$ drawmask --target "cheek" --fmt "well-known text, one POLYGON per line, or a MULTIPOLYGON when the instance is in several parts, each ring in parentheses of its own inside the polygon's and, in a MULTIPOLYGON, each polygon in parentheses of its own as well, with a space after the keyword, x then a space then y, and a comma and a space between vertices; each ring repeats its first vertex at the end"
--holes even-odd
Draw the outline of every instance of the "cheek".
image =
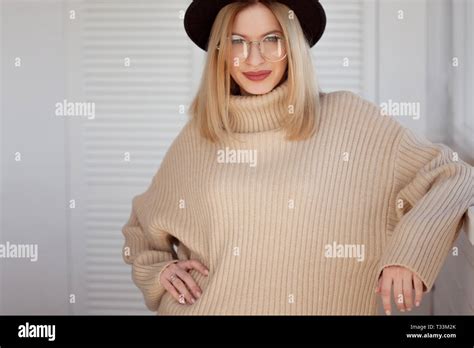
POLYGON ((230 70, 231 74, 235 74, 240 70, 238 65, 235 64, 235 61, 233 57, 229 57, 229 59, 227 61, 229 68, 229 72, 230 70))
POLYGON ((284 72, 285 72, 287 67, 287 62, 285 61, 280 62, 274 63, 273 68, 273 70, 277 73, 278 77, 279 78, 283 76, 284 72))
POLYGON ((238 75, 239 69, 239 68, 233 65, 235 64, 231 63, 230 66, 230 70, 229 68, 230 74, 235 81, 238 75))
POLYGON ((286 70, 288 66, 288 62, 287 58, 285 59, 281 62, 279 62, 280 68, 282 71, 286 71, 286 70))

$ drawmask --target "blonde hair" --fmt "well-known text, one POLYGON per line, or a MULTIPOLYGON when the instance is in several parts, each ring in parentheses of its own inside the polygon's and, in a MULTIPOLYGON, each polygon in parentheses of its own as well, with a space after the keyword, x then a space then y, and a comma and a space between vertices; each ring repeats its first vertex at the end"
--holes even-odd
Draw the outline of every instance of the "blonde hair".
POLYGON ((227 53, 230 48, 226 38, 231 35, 234 21, 236 16, 242 9, 259 2, 268 7, 273 13, 281 25, 286 41, 288 56, 288 64, 287 73, 289 91, 288 96, 288 105, 293 107, 293 112, 282 125, 286 133, 286 140, 293 141, 303 140, 312 136, 316 130, 319 110, 319 91, 310 53, 310 49, 296 15, 284 4, 267 0, 255 0, 234 2, 224 7, 217 16, 212 28, 208 44, 208 51, 207 58, 198 92, 189 108, 189 112, 193 120, 198 123, 201 135, 212 142, 218 142, 226 135, 233 135, 231 130, 228 109, 230 94, 235 88, 235 83, 232 78, 227 63, 227 53), (215 48, 220 44, 220 49, 215 48))

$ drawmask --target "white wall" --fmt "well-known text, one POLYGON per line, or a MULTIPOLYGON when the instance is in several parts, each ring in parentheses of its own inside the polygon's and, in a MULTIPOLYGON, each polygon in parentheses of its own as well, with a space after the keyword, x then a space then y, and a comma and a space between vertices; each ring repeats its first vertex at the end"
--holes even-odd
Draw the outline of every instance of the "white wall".
POLYGON ((2 222, 1 241, 20 244, 38 244, 38 262, 31 262, 26 259, 2 259, 1 291, 2 303, 1 314, 64 314, 68 312, 68 285, 67 224, 65 188, 65 124, 54 116, 54 103, 63 99, 65 82, 64 45, 62 33, 62 6, 60 1, 46 2, 24 2, 4 0, 2 4, 2 87, 2 170, 2 222), (22 65, 19 69, 13 66, 15 57, 21 57, 22 65), (14 152, 21 152, 22 162, 14 162, 14 152))
MULTIPOLYGON (((448 97, 447 113, 449 122, 445 122, 445 131, 448 143, 464 160, 474 165, 474 108, 473 104, 474 90, 473 80, 474 76, 474 3, 470 0, 459 0, 443 1, 439 0, 433 3, 434 10, 440 15, 439 28, 433 34, 439 41, 444 42, 445 50, 445 64, 439 65, 439 70, 443 75, 448 97), (459 63, 455 68, 452 63, 453 57, 457 57, 459 63)), ((474 315, 474 206, 469 211, 465 216, 465 223, 453 250, 442 269, 435 285, 433 313, 441 315, 446 314, 453 314, 474 315)))
POLYGON ((379 48, 378 55, 379 59, 378 64, 378 89, 379 103, 386 102, 390 99, 396 102, 419 102, 421 106, 421 118, 417 121, 410 117, 396 117, 399 121, 420 134, 425 134, 427 129, 428 116, 426 112, 427 94, 426 86, 427 76, 427 34, 426 30, 427 12, 427 0, 398 0, 396 1, 380 1, 378 16, 378 44, 379 48), (399 11, 403 11, 403 19, 398 19, 399 11))
POLYGON ((427 40, 428 44, 427 49, 426 64, 427 74, 426 87, 428 104, 426 108, 426 120, 428 120, 426 127, 426 133, 433 142, 449 143, 452 114, 450 114, 450 106, 448 86, 450 73, 449 63, 452 57, 451 44, 452 37, 450 27, 452 14, 450 1, 442 0, 430 0, 427 4, 427 40))

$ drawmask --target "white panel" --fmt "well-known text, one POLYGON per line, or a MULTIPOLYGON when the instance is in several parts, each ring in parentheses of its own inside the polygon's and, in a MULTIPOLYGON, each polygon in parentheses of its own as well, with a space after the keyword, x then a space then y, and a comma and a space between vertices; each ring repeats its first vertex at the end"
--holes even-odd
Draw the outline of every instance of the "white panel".
POLYGON ((364 91, 364 54, 365 50, 364 43, 364 18, 365 2, 362 0, 326 0, 321 2, 326 10, 327 20, 326 30, 322 38, 312 50, 314 60, 320 86, 323 91, 327 92, 337 90, 349 90, 362 95, 364 91), (348 59, 348 66, 344 66, 344 60, 348 59))
POLYGON ((83 187, 82 194, 84 264, 82 269, 85 301, 81 309, 88 314, 148 314, 141 294, 131 280, 131 266, 125 264, 121 255, 124 240, 121 231, 131 211, 132 197, 146 190, 166 151, 186 121, 186 114, 179 114, 179 106, 183 104, 186 111, 192 95, 191 87, 193 47, 185 33, 179 11, 187 9, 188 1, 95 1, 89 0, 83 2, 81 26, 82 45, 80 67, 83 74, 83 85, 82 94, 85 99, 96 103, 96 119, 81 122, 80 140, 82 157, 83 187), (130 162, 124 161, 124 152, 130 152, 130 162), (126 67, 124 63, 126 57, 130 58, 130 66, 126 67))
POLYGON ((465 5, 466 7, 465 15, 466 17, 465 21, 466 25, 465 31, 466 35, 466 61, 466 73, 464 77, 466 85, 465 91, 466 111, 464 114, 466 127, 469 131, 471 135, 471 139, 470 144, 472 153, 474 153, 474 103, 473 99, 474 93, 474 68, 473 64, 474 60, 474 3, 471 1, 466 1, 465 5))
POLYGON ((379 58, 378 64, 379 74, 378 78, 379 96, 379 104, 389 101, 419 103, 420 109, 420 117, 391 116, 395 119, 418 134, 426 135, 427 125, 431 119, 427 113, 428 81, 427 59, 428 55, 427 31, 428 25, 427 0, 398 0, 394 1, 379 1, 377 18, 379 30, 378 50, 379 58))
POLYGON ((474 106, 472 97, 474 94, 474 70, 472 62, 474 58, 474 26, 472 23, 474 20, 474 4, 469 0, 452 0, 453 12, 453 18, 452 57, 458 59, 459 65, 451 68, 451 89, 450 93, 453 117, 452 142, 453 149, 459 150, 462 159, 474 164, 474 106))

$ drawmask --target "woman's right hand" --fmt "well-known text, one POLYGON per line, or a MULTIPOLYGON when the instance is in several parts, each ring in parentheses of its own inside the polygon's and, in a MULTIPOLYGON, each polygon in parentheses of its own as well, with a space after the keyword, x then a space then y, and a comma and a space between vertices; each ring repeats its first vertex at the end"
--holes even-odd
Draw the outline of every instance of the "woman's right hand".
POLYGON ((188 273, 191 269, 195 269, 204 275, 208 276, 208 269, 200 262, 196 260, 183 260, 169 264, 161 271, 159 281, 163 286, 179 303, 183 304, 187 303, 192 304, 202 295, 202 291, 190 274, 188 273))

